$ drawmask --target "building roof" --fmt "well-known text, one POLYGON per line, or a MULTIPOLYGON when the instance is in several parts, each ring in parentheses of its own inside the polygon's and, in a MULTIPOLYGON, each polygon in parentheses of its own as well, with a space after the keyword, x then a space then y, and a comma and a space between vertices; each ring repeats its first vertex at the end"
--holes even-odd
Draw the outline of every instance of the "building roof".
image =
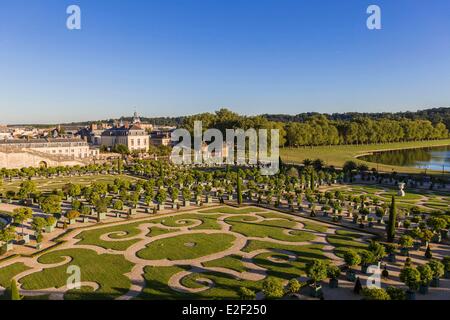
POLYGON ((84 140, 77 138, 40 138, 38 139, 16 139, 0 140, 0 144, 4 145, 25 144, 33 144, 52 143, 57 143, 78 142, 84 142, 84 140))
POLYGON ((140 125, 134 124, 128 127, 126 126, 125 125, 117 128, 113 128, 103 131, 102 136, 111 136, 122 135, 126 135, 131 131, 142 131, 144 134, 145 132, 146 131, 139 126, 140 125))

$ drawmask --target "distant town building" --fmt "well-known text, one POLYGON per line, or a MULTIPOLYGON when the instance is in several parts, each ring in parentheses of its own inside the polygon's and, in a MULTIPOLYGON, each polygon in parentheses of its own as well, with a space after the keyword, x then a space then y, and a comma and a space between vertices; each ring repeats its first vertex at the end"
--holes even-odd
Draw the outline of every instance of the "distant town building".
POLYGON ((92 124, 88 127, 80 128, 76 134, 76 135, 81 137, 84 140, 91 144, 96 145, 101 145, 101 137, 103 132, 107 129, 106 125, 102 125, 98 126, 97 124, 92 124))
POLYGON ((132 121, 133 126, 134 125, 138 125, 140 128, 150 132, 151 131, 153 130, 153 125, 148 123, 143 123, 140 118, 136 111, 134 113, 132 121))
POLYGON ((155 145, 156 146, 169 146, 172 144, 171 137, 171 131, 163 131, 160 130, 156 131, 152 131, 150 135, 151 140, 151 144, 155 145))

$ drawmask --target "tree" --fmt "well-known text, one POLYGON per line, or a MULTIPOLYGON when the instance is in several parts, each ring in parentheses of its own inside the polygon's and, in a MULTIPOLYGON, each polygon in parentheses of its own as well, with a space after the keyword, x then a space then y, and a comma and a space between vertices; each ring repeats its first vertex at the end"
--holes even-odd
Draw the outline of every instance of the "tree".
POLYGON ((400 280, 412 291, 417 291, 419 287, 421 280, 421 276, 419 272, 416 268, 412 267, 406 267, 400 271, 400 280))
POLYGON ((371 241, 371 242, 369 245, 368 250, 371 251, 374 255, 376 260, 379 260, 383 258, 386 254, 385 247, 380 243, 375 241, 371 241))
POLYGON ((107 212, 108 207, 107 200, 104 198, 100 198, 96 200, 94 204, 95 208, 95 209, 98 214, 107 212))
POLYGON ((432 259, 433 255, 432 254, 430 245, 428 245, 425 253, 425 257, 428 259, 432 259))
POLYGON ((165 202, 167 198, 167 193, 165 189, 160 189, 157 194, 156 197, 156 201, 159 203, 157 204, 163 205, 165 202))
POLYGON ((327 277, 331 279, 336 279, 340 277, 341 271, 339 267, 333 264, 329 264, 327 267, 327 277))
POLYGON ((242 195, 242 190, 240 174, 239 170, 237 170, 237 186, 236 190, 237 194, 237 201, 239 205, 242 204, 243 200, 242 195))
POLYGON ((359 253, 361 264, 364 264, 362 265, 367 266, 375 262, 376 258, 374 254, 370 251, 366 250, 361 250, 359 253))
POLYGON ((22 300, 22 298, 19 293, 18 286, 17 288, 17 283, 15 279, 14 279, 12 280, 11 281, 10 286, 6 293, 7 298, 10 300, 22 300))
POLYGON ((24 234, 24 221, 25 223, 28 219, 32 218, 33 212, 31 208, 17 208, 13 210, 13 215, 14 222, 20 224, 22 228, 22 234, 24 234))
POLYGON ((55 217, 51 216, 49 216, 45 219, 46 221, 46 225, 49 226, 53 226, 55 225, 57 221, 55 217))
POLYGON ((444 274, 445 270, 445 267, 443 263, 438 260, 434 259, 427 263, 430 268, 433 274, 433 278, 437 279, 441 278, 444 274))
POLYGON ((347 250, 344 254, 344 260, 347 266, 350 267, 358 265, 361 263, 361 258, 359 254, 353 250, 347 250))
POLYGON ((291 279, 288 283, 287 288, 288 292, 292 294, 298 293, 300 290, 302 286, 301 285, 297 279, 291 279))
POLYGON ((284 293, 283 286, 281 282, 282 281, 277 278, 269 278, 265 280, 264 281, 262 285, 262 290, 264 294, 267 299, 275 299, 283 297, 284 293))
POLYGON ((420 274, 421 284, 424 286, 428 286, 431 281, 433 278, 433 272, 429 265, 421 265, 417 267, 417 271, 418 270, 420 274))
MULTIPOLYGON (((113 151, 122 155, 122 156, 131 154, 127 146, 122 144, 117 144, 113 149, 113 151)), ((119 172, 120 174, 120 169, 119 172)))
POLYGON ((327 265, 324 261, 316 259, 313 259, 307 263, 306 270, 307 275, 314 283, 315 284, 323 280, 327 277, 327 265))
POLYGON ((254 300, 256 297, 256 295, 254 291, 245 287, 240 287, 239 289, 239 293, 241 300, 254 300))
POLYGON ((350 179, 351 182, 353 178, 353 173, 357 168, 357 164, 353 161, 347 161, 344 163, 343 170, 343 171, 349 175, 350 179))
POLYGON ((67 188, 67 194, 72 197, 79 197, 77 196, 81 195, 81 186, 79 185, 70 183, 67 188))
POLYGON ((445 219, 437 217, 431 217, 427 219, 427 224, 434 232, 438 232, 441 230, 446 228, 447 226, 447 222, 445 219))
POLYGON ((361 290, 362 290, 362 286, 361 281, 359 277, 357 277, 354 288, 353 290, 355 294, 360 294, 361 290))
POLYGON ((386 287, 386 291, 389 295, 391 300, 405 300, 406 298, 404 290, 395 287, 389 286, 387 289, 386 287))
POLYGON ((364 300, 391 300, 391 298, 389 294, 383 289, 375 288, 366 288, 362 289, 362 294, 364 298, 364 300))
POLYGON ((29 198, 31 193, 34 193, 36 190, 36 184, 32 181, 25 181, 21 183, 20 188, 18 194, 21 199, 29 198))
POLYGON ((46 197, 41 201, 40 205, 43 212, 50 214, 59 214, 61 211, 61 197, 60 197, 56 195, 51 195, 47 197, 46 197))
POLYGON ((80 216, 80 212, 75 210, 71 210, 66 213, 66 215, 67 219, 72 220, 73 220, 79 217, 80 216))
POLYGON ((400 238, 399 243, 402 248, 408 249, 412 247, 413 247, 414 243, 414 239, 410 236, 406 235, 402 235, 400 238))
POLYGON ((189 202, 191 198, 191 190, 189 188, 185 187, 184 189, 183 187, 182 193, 184 201, 189 202))
POLYGON ((388 225, 387 230, 387 238, 388 242, 393 242, 395 238, 396 228, 396 217, 397 213, 396 211, 395 196, 392 196, 392 199, 390 208, 388 225))
POLYGON ((120 200, 116 200, 113 205, 113 209, 116 210, 123 210, 123 202, 120 200))
POLYGON ((0 227, 0 243, 5 242, 3 243, 8 243, 15 239, 16 235, 15 230, 15 228, 11 226, 1 229, 0 227))
POLYGON ((40 217, 34 217, 32 222, 31 225, 34 231, 35 230, 39 234, 46 225, 46 221, 44 218, 40 217))

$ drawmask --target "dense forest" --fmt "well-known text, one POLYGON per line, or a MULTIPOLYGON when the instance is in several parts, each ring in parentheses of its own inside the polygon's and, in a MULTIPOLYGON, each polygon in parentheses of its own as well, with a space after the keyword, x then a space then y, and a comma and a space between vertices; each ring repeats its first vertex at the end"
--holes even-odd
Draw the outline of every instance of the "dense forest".
POLYGON ((342 121, 352 121, 363 118, 367 118, 373 120, 387 119, 398 120, 404 119, 417 120, 428 120, 435 124, 440 123, 440 122, 445 124, 447 128, 450 128, 450 108, 435 108, 431 109, 421 110, 413 112, 412 111, 392 113, 358 113, 354 112, 344 113, 322 114, 318 113, 301 113, 296 115, 274 114, 267 114, 261 115, 269 120, 279 122, 304 122, 316 116, 323 115, 329 120, 342 121))
POLYGON ((313 146, 347 144, 363 144, 443 139, 449 137, 448 128, 441 122, 433 123, 428 120, 402 118, 394 119, 385 118, 375 119, 367 117, 360 117, 349 120, 331 120, 326 115, 312 114, 301 121, 286 122, 282 121, 273 121, 263 116, 241 116, 226 109, 222 109, 214 113, 205 113, 187 117, 183 121, 182 126, 192 131, 194 120, 201 120, 204 130, 208 128, 216 128, 225 133, 225 129, 243 128, 268 129, 280 129, 280 145, 291 146, 313 146))

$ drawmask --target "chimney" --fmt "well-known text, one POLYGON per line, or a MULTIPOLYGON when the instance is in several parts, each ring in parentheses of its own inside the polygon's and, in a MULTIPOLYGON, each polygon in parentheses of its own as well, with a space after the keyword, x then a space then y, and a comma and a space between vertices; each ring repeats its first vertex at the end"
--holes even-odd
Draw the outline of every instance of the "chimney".
POLYGON ((126 120, 124 125, 125 129, 129 129, 129 122, 127 121, 126 120))

